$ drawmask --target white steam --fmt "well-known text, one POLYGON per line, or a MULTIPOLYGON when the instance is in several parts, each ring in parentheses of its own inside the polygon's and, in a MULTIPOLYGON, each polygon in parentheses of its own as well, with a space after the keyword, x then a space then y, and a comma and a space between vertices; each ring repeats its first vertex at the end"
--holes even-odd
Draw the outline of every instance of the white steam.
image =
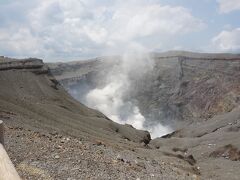
POLYGON ((113 70, 106 75, 108 77, 106 86, 102 88, 97 88, 89 91, 86 97, 86 101, 87 105, 93 108, 97 109, 102 112, 111 119, 116 122, 122 124, 130 124, 134 127, 138 129, 144 130, 148 130, 151 134, 152 138, 158 137, 162 136, 171 132, 171 129, 160 124, 149 125, 145 118, 141 113, 138 107, 131 101, 127 101, 123 99, 128 95, 129 89, 135 87, 131 87, 131 81, 129 75, 134 76, 138 79, 140 79, 140 76, 144 76, 147 72, 151 71, 153 67, 153 63, 148 56, 141 54, 138 56, 134 55, 125 55, 122 59, 121 63, 112 69, 113 70))

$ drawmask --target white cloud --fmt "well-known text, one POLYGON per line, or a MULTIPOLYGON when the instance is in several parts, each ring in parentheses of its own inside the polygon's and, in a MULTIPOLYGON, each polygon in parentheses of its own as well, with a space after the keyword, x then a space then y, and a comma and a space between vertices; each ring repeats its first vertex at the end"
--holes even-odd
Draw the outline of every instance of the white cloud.
POLYGON ((38 55, 41 50, 41 44, 38 42, 40 42, 38 38, 34 37, 28 28, 20 28, 16 30, 13 31, 16 33, 11 33, 13 32, 12 29, 8 30, 4 29, 5 30, 0 30, 0 49, 3 51, 12 51, 14 55, 18 55, 20 57, 24 57, 25 55, 24 51, 25 52, 31 52, 31 56, 38 55))
POLYGON ((219 4, 219 9, 221 13, 228 13, 232 11, 239 10, 240 10, 240 0, 217 0, 217 1, 219 4))
POLYGON ((225 51, 239 52, 240 50, 240 28, 238 28, 228 31, 225 30, 221 32, 215 37, 212 39, 212 43, 214 47, 216 50, 225 51))
POLYGON ((128 41, 138 37, 143 37, 153 35, 173 35, 185 33, 201 29, 204 25, 201 21, 193 17, 190 12, 186 8, 180 7, 162 6, 158 4, 150 4, 145 6, 140 5, 136 5, 129 8, 126 6, 121 7, 116 10, 113 15, 113 24, 115 24, 115 33, 112 33, 111 39, 117 40, 128 41))
MULTIPOLYGON (((19 54, 29 56, 33 55, 48 58, 84 57, 89 56, 98 56, 110 53, 120 53, 126 49, 126 47, 138 44, 150 50, 163 48, 162 45, 167 46, 170 38, 192 32, 201 30, 205 25, 202 21, 194 17, 189 10, 180 6, 167 6, 151 1, 142 0, 138 1, 132 0, 125 2, 119 0, 102 3, 101 4, 96 0, 71 0, 67 1, 61 0, 35 0, 31 5, 31 9, 24 8, 24 13, 25 19, 24 23, 17 21, 11 20, 8 25, 0 29, 5 38, 0 38, 0 47, 9 40, 16 45, 7 46, 9 52, 18 50, 14 54, 19 54), (18 29, 24 29, 26 35, 21 36, 22 32, 18 29), (12 38, 12 36, 19 33, 20 38, 12 38), (25 50, 28 46, 28 51, 25 50)), ((16 5, 15 9, 19 8, 20 4, 16 5)), ((25 4, 28 4, 26 0, 25 4)))

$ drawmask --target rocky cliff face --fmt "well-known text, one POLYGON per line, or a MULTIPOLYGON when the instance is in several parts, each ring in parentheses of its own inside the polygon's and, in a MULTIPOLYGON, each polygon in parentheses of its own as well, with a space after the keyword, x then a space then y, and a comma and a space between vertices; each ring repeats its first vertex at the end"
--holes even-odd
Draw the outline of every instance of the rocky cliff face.
POLYGON ((139 85, 139 83, 134 86, 134 89, 138 89, 133 94, 138 100, 141 111, 146 111, 142 114, 152 115, 156 117, 151 119, 167 119, 175 121, 183 120, 192 121, 202 119, 207 119, 217 114, 231 111, 234 108, 239 105, 240 89, 239 90, 240 80, 239 82, 240 74, 240 59, 233 59, 207 58, 205 59, 179 56, 175 58, 163 58, 159 57, 155 59, 155 66, 153 71, 146 78, 141 80, 143 86, 139 85), (160 112, 161 116, 157 117, 160 112))

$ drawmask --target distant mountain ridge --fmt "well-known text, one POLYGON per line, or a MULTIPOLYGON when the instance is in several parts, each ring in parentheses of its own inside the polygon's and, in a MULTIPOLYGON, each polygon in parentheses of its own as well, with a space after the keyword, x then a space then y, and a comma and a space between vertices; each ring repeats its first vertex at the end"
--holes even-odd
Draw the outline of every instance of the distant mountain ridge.
POLYGON ((160 57, 179 57, 179 56, 191 58, 201 58, 206 59, 204 58, 211 59, 239 59, 240 57, 240 52, 239 54, 225 53, 203 53, 187 51, 166 51, 168 52, 157 53, 153 53, 155 56, 160 57))

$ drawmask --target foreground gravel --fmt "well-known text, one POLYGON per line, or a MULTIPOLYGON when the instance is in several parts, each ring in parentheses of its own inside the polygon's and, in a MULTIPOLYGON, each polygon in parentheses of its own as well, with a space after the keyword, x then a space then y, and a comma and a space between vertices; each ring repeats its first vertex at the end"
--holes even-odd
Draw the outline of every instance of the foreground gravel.
POLYGON ((100 141, 88 141, 81 139, 62 135, 55 132, 50 134, 38 132, 17 127, 12 127, 8 125, 5 132, 6 133, 5 142, 6 149, 18 172, 23 179, 36 179, 40 180, 61 179, 67 180, 90 179, 149 179, 199 179, 196 174, 185 169, 185 167, 178 166, 177 162, 180 164, 185 164, 179 160, 165 158, 157 157, 156 158, 146 157, 146 154, 154 151, 149 150, 145 147, 139 148, 132 148, 126 149, 119 146, 112 146, 100 141))

